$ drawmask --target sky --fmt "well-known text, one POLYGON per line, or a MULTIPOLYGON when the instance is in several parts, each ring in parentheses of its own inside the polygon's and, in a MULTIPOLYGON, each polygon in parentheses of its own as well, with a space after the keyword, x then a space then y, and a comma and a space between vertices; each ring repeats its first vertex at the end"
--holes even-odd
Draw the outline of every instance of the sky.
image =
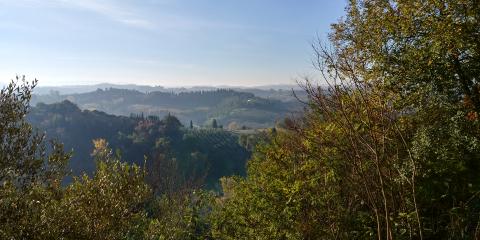
POLYGON ((82 85, 104 83, 173 86, 227 85, 234 86, 254 86, 278 84, 291 84, 303 76, 315 74, 311 62, 313 55, 311 45, 318 37, 325 38, 330 30, 330 25, 344 15, 346 0, 0 0, 0 82, 6 83, 17 75, 26 75, 27 79, 38 78, 41 86, 82 85))

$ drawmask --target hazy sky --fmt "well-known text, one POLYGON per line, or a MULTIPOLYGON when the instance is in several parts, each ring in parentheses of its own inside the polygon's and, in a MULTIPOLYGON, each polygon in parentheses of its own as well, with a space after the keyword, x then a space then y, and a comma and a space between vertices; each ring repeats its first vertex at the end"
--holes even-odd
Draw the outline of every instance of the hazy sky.
POLYGON ((311 64, 312 52, 310 45, 318 35, 324 38, 329 31, 331 23, 336 22, 343 14, 346 0, 63 0, 0 0, 0 81, 5 82, 20 74, 25 74, 29 78, 38 78, 41 85, 64 85, 89 84, 105 82, 122 84, 129 83, 170 86, 189 85, 242 85, 246 86, 291 83, 298 77, 312 72, 311 64))

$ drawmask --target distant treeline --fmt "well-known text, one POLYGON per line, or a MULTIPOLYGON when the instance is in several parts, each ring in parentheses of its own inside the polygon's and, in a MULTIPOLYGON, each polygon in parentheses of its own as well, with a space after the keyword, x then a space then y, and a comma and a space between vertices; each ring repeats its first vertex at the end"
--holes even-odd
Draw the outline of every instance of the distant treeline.
POLYGON ((33 95, 32 104, 43 103, 54 103, 68 100, 78 105, 81 109, 96 110, 102 111, 111 114, 127 116, 131 114, 139 114, 165 116, 170 113, 175 115, 183 122, 193 121, 195 125, 203 125, 215 118, 219 124, 226 126, 231 124, 256 128, 270 127, 290 113, 301 110, 301 104, 296 100, 287 102, 273 99, 268 99, 257 97, 253 93, 241 92, 228 89, 218 89, 213 91, 175 92, 151 92, 145 93, 134 90, 108 88, 86 93, 66 95, 62 95, 54 93, 47 95, 33 95))

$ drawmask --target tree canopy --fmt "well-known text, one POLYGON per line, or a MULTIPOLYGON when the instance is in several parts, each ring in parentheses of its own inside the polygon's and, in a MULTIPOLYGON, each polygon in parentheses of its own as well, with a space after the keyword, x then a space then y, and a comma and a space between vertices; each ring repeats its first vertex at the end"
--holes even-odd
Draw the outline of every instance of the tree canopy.
POLYGON ((480 4, 476 1, 411 0, 403 1, 351 0, 346 10, 347 15, 332 27, 329 43, 320 42, 314 45, 316 65, 326 86, 318 86, 308 78, 303 85, 309 96, 309 107, 304 117, 289 123, 289 130, 274 137, 272 142, 258 149, 249 165, 246 179, 228 178, 223 181, 224 196, 212 232, 220 238, 230 239, 473 239, 479 236, 479 168, 480 154, 479 143, 478 98, 479 58, 480 4))

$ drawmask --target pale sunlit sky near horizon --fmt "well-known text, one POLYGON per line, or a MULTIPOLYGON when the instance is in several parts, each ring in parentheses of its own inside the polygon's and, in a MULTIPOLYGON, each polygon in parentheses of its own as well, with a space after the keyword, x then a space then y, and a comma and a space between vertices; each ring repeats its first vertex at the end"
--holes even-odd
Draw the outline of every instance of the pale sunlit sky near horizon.
POLYGON ((291 84, 301 76, 313 74, 311 63, 312 55, 311 43, 319 36, 324 39, 330 30, 330 25, 344 15, 346 0, 58 0, 0 0, 0 82, 5 83, 19 74, 26 75, 29 79, 38 78, 42 86, 50 86, 106 83, 125 84, 129 83, 151 85, 174 86, 211 85, 252 86, 276 84, 291 84))

